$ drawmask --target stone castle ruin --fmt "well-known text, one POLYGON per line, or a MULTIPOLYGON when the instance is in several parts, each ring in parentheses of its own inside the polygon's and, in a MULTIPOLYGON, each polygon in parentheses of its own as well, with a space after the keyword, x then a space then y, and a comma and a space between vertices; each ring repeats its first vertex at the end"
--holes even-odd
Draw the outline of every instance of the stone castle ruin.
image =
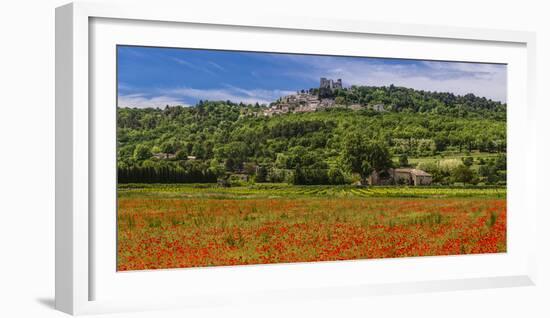
POLYGON ((341 89, 343 88, 341 79, 337 79, 336 81, 329 79, 323 77, 323 78, 320 79, 319 96, 321 98, 329 98, 333 97, 335 89, 341 89))
POLYGON ((336 81, 322 77, 320 80, 320 88, 322 89, 324 88, 333 90, 336 89, 341 89, 343 88, 341 79, 337 79, 336 81))
MULTIPOLYGON (((265 116, 270 116, 278 114, 313 112, 322 109, 337 107, 348 107, 349 109, 358 110, 364 107, 364 105, 357 104, 345 105, 337 105, 335 102, 335 92, 339 89, 343 89, 342 79, 333 80, 322 77, 320 80, 320 84, 318 89, 312 89, 299 91, 295 94, 284 96, 280 98, 265 109, 259 114, 265 116)), ((378 111, 384 111, 383 105, 369 105, 370 109, 378 111)))

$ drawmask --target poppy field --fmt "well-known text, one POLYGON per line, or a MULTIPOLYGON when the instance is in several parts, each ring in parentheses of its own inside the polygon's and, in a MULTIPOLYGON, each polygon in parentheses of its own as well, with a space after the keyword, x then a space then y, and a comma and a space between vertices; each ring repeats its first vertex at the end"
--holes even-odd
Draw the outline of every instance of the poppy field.
POLYGON ((117 221, 118 231, 117 267, 118 271, 233 265, 326 261, 381 258, 489 253, 506 252, 506 209, 505 188, 471 189, 419 188, 367 188, 314 186, 294 187, 278 186, 221 188, 199 185, 127 185, 119 188, 117 221))

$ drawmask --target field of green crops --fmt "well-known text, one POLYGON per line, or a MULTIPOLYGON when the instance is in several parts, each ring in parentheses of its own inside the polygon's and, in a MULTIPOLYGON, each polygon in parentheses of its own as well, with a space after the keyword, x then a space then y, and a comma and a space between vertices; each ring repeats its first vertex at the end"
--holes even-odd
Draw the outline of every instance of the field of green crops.
POLYGON ((299 186, 284 184, 256 184, 247 186, 231 187, 220 187, 214 184, 122 184, 118 186, 119 192, 119 197, 160 197, 183 198, 216 198, 220 199, 229 198, 233 199, 264 198, 289 198, 312 197, 340 197, 344 198, 353 197, 393 197, 416 198, 453 198, 462 197, 467 198, 471 197, 480 198, 506 198, 506 187, 370 187, 348 186, 299 186))

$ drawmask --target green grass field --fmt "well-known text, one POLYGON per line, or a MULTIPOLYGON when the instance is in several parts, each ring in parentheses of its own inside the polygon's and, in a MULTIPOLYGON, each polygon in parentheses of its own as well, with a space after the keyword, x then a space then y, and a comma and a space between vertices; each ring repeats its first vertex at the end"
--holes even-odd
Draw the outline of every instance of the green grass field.
POLYGON ((309 197, 329 197, 333 198, 360 197, 394 197, 417 198, 475 197, 506 198, 506 188, 494 186, 482 187, 478 186, 474 187, 402 187, 372 187, 315 185, 311 186, 299 186, 280 183, 264 183, 235 187, 220 187, 215 184, 122 184, 118 186, 119 192, 119 197, 155 197, 188 198, 227 198, 236 199, 259 198, 286 198, 309 197))

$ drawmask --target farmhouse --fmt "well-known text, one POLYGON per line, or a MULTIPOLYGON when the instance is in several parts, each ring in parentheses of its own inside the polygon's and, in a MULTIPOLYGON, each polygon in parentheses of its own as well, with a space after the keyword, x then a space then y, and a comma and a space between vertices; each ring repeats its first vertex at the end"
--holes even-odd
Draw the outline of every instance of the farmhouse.
POLYGON ((410 168, 397 168, 395 169, 391 168, 386 171, 380 172, 374 172, 369 176, 368 181, 370 185, 385 185, 398 184, 419 186, 422 185, 430 185, 432 182, 432 175, 422 170, 410 168))
POLYGON ((431 184, 432 180, 432 175, 422 170, 417 169, 405 168, 394 169, 394 177, 395 183, 402 184, 408 184, 416 186, 419 185, 427 185, 431 184))

